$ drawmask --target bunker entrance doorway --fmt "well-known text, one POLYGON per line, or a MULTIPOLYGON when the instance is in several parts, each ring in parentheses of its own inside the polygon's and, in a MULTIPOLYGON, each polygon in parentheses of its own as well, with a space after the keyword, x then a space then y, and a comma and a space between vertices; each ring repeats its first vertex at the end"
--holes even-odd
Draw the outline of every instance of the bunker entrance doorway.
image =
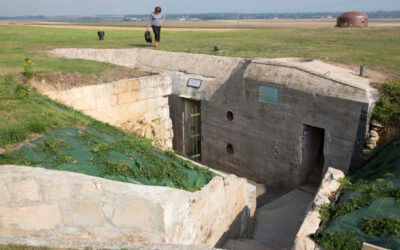
POLYGON ((324 129, 307 125, 303 125, 302 148, 302 157, 300 179, 300 184, 309 184, 315 186, 319 186, 320 182, 321 182, 324 163, 324 143, 325 131, 324 129))
POLYGON ((183 98, 183 124, 184 148, 184 156, 194 161, 201 162, 201 118, 200 101, 189 99, 183 98))

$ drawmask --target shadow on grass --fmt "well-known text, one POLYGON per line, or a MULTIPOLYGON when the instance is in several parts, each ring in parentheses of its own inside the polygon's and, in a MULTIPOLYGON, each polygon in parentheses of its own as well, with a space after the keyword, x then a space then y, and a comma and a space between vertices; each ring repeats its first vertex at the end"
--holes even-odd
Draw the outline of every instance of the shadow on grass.
POLYGON ((152 44, 130 44, 130 46, 135 47, 144 47, 145 48, 150 47, 154 47, 154 45, 152 44))

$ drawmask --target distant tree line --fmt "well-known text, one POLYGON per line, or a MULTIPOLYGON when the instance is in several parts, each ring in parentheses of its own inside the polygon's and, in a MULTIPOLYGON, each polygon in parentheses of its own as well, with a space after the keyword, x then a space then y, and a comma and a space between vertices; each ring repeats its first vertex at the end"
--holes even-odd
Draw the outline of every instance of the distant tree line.
MULTIPOLYGON (((327 17, 329 16, 335 18, 339 16, 343 12, 314 12, 310 13, 215 13, 193 14, 168 14, 168 19, 176 19, 176 20, 184 18, 188 20, 192 19, 209 20, 218 20, 225 19, 223 20, 242 19, 271 19, 275 18, 290 19, 307 19, 327 17)), ((400 10, 398 11, 385 11, 365 12, 371 18, 400 18, 400 10)), ((125 15, 124 18, 137 18, 142 19, 147 17, 149 15, 125 15)))
MULTIPOLYGON (((316 12, 304 13, 299 13, 222 13, 184 14, 167 14, 169 20, 179 20, 183 19, 188 20, 219 20, 224 19, 224 20, 247 19, 271 19, 275 18, 288 19, 308 19, 325 18, 330 17, 335 18, 341 14, 341 12, 316 12)), ((0 16, 0 20, 36 20, 59 21, 121 21, 144 20, 148 19, 148 15, 137 15, 134 14, 130 15, 119 16, 105 15, 83 16, 46 16, 42 15, 32 16, 20 16, 8 17, 0 16)), ((400 10, 396 11, 385 11, 365 12, 371 18, 400 18, 400 10)))

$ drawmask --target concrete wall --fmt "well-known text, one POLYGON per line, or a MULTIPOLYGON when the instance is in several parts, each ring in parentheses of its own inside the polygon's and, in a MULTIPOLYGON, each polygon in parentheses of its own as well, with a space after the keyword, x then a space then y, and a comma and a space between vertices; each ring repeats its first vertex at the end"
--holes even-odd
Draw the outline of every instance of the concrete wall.
POLYGON ((160 243, 205 245, 214 246, 227 234, 238 236, 242 233, 240 226, 249 221, 247 207, 253 202, 248 200, 247 180, 230 175, 224 178, 216 177, 207 185, 195 193, 164 187, 137 185, 119 182, 68 172, 49 170, 37 167, 7 166, 0 166, 0 234, 29 237, 51 238, 55 240, 86 240, 90 241, 160 243))
POLYGON ((96 119, 144 136, 154 140, 156 146, 166 149, 172 149, 172 139, 173 137, 172 124, 169 113, 168 97, 171 93, 171 89, 170 76, 163 74, 148 76, 135 79, 122 80, 110 83, 67 89, 45 90, 41 89, 41 85, 32 82, 32 85, 37 86, 41 92, 49 97, 83 112, 88 115, 96 119))
POLYGON ((318 61, 298 58, 249 60, 245 59, 169 52, 143 49, 118 50, 67 49, 58 49, 51 52, 55 55, 104 61, 130 67, 144 68, 166 73, 171 77, 172 91, 170 102, 174 133, 174 148, 180 152, 183 143, 182 132, 182 115, 181 98, 201 98, 202 163, 211 167, 223 170, 258 181, 285 187, 294 187, 304 179, 302 166, 302 147, 303 125, 317 127, 325 130, 323 151, 324 155, 324 168, 333 167, 347 172, 350 168, 357 168, 361 163, 362 152, 371 113, 375 99, 376 91, 371 88, 367 79, 358 77, 356 73, 318 61), (277 105, 259 101, 260 86, 275 88, 278 92, 277 105), (189 78, 202 79, 202 86, 196 89, 186 86, 189 78), (226 152, 227 143, 234 147, 233 155, 226 152), (235 117, 232 121, 227 121, 227 111, 231 111, 235 117))

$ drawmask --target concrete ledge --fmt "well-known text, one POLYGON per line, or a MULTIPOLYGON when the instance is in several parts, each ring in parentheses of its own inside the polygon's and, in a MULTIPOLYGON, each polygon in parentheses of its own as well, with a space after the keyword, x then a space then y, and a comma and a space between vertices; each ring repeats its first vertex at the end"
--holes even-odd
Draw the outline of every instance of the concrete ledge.
POLYGON ((318 191, 314 199, 310 204, 308 208, 306 213, 305 218, 296 236, 292 250, 303 250, 322 249, 312 240, 308 236, 316 232, 319 227, 321 221, 320 216, 318 211, 321 206, 326 203, 331 203, 329 197, 336 193, 340 186, 339 179, 345 177, 344 173, 340 170, 329 167, 322 181, 318 191))
POLYGON ((130 249, 137 250, 135 249, 158 250, 207 250, 216 249, 209 246, 203 245, 181 245, 161 243, 145 243, 123 242, 109 242, 77 240, 68 239, 46 238, 40 238, 31 236, 29 237, 10 235, 6 235, 0 234, 0 245, 4 245, 13 244, 30 246, 39 247, 43 247, 43 246, 60 249, 88 249, 86 248, 95 249, 130 249))

